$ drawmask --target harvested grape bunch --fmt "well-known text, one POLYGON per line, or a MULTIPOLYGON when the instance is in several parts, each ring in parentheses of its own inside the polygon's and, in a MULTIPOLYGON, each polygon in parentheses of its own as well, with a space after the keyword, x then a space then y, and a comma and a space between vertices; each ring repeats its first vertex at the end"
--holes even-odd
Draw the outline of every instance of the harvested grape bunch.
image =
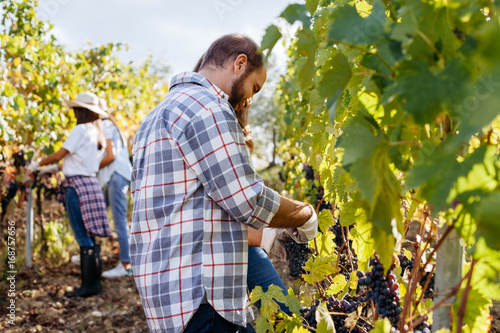
POLYGON ((309 257, 310 253, 310 249, 307 244, 300 244, 296 242, 292 239, 290 239, 285 243, 287 254, 288 259, 289 257, 289 263, 290 274, 293 279, 298 279, 303 272, 303 267, 307 261, 309 257))

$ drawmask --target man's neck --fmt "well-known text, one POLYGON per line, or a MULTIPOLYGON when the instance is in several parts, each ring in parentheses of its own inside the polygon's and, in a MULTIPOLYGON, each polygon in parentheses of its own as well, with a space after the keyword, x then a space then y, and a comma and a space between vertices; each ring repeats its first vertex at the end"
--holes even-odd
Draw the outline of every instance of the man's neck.
POLYGON ((232 79, 231 72, 226 69, 222 68, 213 69, 209 68, 204 68, 197 72, 215 85, 220 89, 227 95, 229 96, 231 89, 231 85, 232 79))

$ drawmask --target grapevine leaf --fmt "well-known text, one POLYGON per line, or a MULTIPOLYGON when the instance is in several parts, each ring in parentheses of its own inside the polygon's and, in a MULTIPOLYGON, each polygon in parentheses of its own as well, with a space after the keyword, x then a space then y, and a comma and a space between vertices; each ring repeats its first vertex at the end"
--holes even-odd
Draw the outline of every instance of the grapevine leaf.
POLYGON ((286 295, 285 297, 284 304, 289 308, 292 313, 300 314, 300 312, 301 306, 299 301, 296 296, 292 295, 286 295))
POLYGON ((378 0, 374 1, 372 10, 369 16, 363 19, 358 13, 355 7, 347 4, 338 7, 333 10, 330 18, 332 22, 328 28, 328 37, 336 41, 341 41, 353 44, 370 44, 376 42, 384 33, 384 28, 386 19, 385 10, 385 6, 378 0))
POLYGON ((307 12, 307 6, 302 4, 291 4, 281 13, 280 17, 284 18, 288 23, 292 24, 298 21, 302 22, 305 26, 309 26, 310 24, 310 17, 308 17, 307 12))
MULTIPOLYGON (((484 320, 480 320, 485 316, 489 315, 489 308, 491 305, 491 300, 482 295, 479 291, 475 289, 470 289, 466 302, 466 309, 465 314, 463 320, 463 325, 468 325, 471 329, 477 326, 484 326, 481 328, 485 328, 484 324, 484 320)), ((463 300, 463 289, 458 293, 456 302, 454 303, 452 307, 454 322, 454 327, 456 325, 457 314, 463 300)), ((489 329, 480 329, 477 327, 477 332, 487 332, 489 329)))
POLYGON ((469 73, 467 67, 461 59, 457 58, 448 63, 442 72, 435 75, 431 72, 427 64, 420 60, 412 60, 404 62, 398 66, 398 76, 394 83, 385 89, 383 99, 384 104, 397 96, 402 105, 404 110, 411 114, 417 123, 422 124, 431 123, 435 118, 439 114, 443 111, 443 106, 447 106, 449 110, 453 111, 455 106, 462 102, 465 97, 469 95, 470 88, 468 83, 469 77, 469 73))
POLYGON ((399 194, 401 190, 398 182, 390 168, 387 153, 389 147, 388 140, 378 127, 375 121, 368 115, 364 113, 360 113, 351 120, 344 130, 344 134, 338 139, 338 145, 345 149, 342 162, 344 167, 349 171, 352 177, 356 179, 357 187, 363 196, 368 202, 370 210, 368 219, 374 223, 380 228, 388 233, 392 233, 392 221, 395 217, 399 225, 402 219, 400 211, 399 194))
POLYGON ((317 333, 335 333, 336 331, 334 323, 325 303, 320 303, 317 307, 315 315, 316 317, 317 322, 318 322, 316 330, 317 333))
POLYGON ((421 185, 423 186, 421 195, 434 207, 436 212, 443 208, 450 199, 450 192, 460 176, 465 178, 475 165, 483 162, 486 152, 486 146, 480 147, 462 162, 458 162, 454 153, 446 153, 446 145, 436 147, 432 144, 424 143, 421 156, 413 168, 409 170, 407 178, 407 186, 411 188, 416 188, 421 185))
POLYGON ((275 332, 282 332, 303 333, 309 333, 309 331, 303 327, 302 323, 303 319, 299 316, 296 315, 292 317, 285 316, 282 321, 278 322, 275 328, 275 332))
POLYGON ((478 231, 477 232, 478 236, 484 237, 488 246, 493 249, 500 250, 500 244, 498 241, 498 236, 500 233, 500 193, 496 192, 492 192, 481 200, 475 210, 476 219, 478 231))
POLYGON ((471 284, 484 295, 496 299, 500 299, 500 251, 493 250, 488 247, 484 238, 480 237, 475 244, 473 249, 471 249, 472 257, 478 259, 473 275, 473 278, 471 284))
POLYGON ((308 9, 312 16, 316 11, 318 7, 319 1, 319 0, 306 0, 306 5, 308 9))
POLYGON ((260 310, 263 317, 269 317, 275 313, 279 310, 279 306, 276 301, 283 303, 285 302, 285 298, 282 289, 279 287, 274 285, 270 285, 267 291, 268 292, 264 292, 260 286, 256 286, 252 291, 250 296, 251 300, 251 305, 261 300, 261 306, 260 310))
POLYGON ((255 320, 257 333, 258 332, 274 332, 274 328, 273 326, 265 317, 261 316, 255 320))
POLYGON ((353 241, 353 247, 355 250, 358 257, 358 264, 359 270, 366 271, 368 270, 368 263, 373 254, 375 246, 375 243, 372 237, 372 227, 370 223, 367 223, 366 218, 363 220, 359 220, 355 226, 355 227, 350 230, 349 235, 349 239, 353 241))
POLYGON ((499 115, 500 95, 500 64, 495 69, 486 71, 476 80, 475 94, 468 94, 463 103, 457 106, 455 111, 456 117, 459 123, 458 130, 458 135, 454 138, 456 145, 469 140, 471 136, 482 130, 483 128, 499 115))
POLYGON ((414 12, 407 7, 402 8, 400 13, 401 17, 401 22, 395 23, 391 31, 391 38, 397 40, 401 42, 405 42, 414 36, 412 35, 417 32, 418 28, 418 23, 414 12))
POLYGON ((372 231, 373 238, 375 243, 375 249, 379 257, 381 262, 387 271, 392 265, 393 257, 393 253, 395 246, 395 238, 390 234, 389 234, 383 230, 381 230, 376 226, 374 224, 372 231))
POLYGON ((316 240, 318 244, 318 247, 319 255, 332 255, 334 250, 336 246, 333 240, 335 236, 334 235, 331 231, 327 231, 326 233, 321 233, 316 236, 316 240))
POLYGON ((328 294, 332 295, 336 295, 346 287, 348 282, 346 280, 345 276, 342 274, 337 274, 333 279, 332 283, 328 289, 328 294))
POLYGON ((269 50, 269 55, 278 41, 282 36, 281 32, 280 32, 279 28, 274 25, 272 25, 267 28, 261 44, 261 50, 269 50))
POLYGON ((323 74, 319 82, 319 86, 318 90, 321 97, 325 98, 329 98, 337 94, 338 91, 342 91, 345 87, 349 81, 352 76, 351 68, 347 59, 341 52, 337 52, 334 56, 328 59, 325 63, 323 67, 323 74))
POLYGON ((311 258, 305 263, 304 269, 310 273, 302 277, 307 280, 312 281, 308 283, 320 282, 326 278, 324 277, 338 272, 338 269, 332 265, 332 257, 328 256, 320 256, 315 258, 311 258))
POLYGON ((388 318, 384 318, 383 320, 381 319, 375 322, 374 328, 371 331, 370 329, 370 333, 390 333, 391 331, 392 326, 388 318))
POLYGON ((320 211, 318 215, 319 227, 322 233, 326 233, 327 230, 334 224, 334 220, 330 210, 325 209, 325 210, 320 211))

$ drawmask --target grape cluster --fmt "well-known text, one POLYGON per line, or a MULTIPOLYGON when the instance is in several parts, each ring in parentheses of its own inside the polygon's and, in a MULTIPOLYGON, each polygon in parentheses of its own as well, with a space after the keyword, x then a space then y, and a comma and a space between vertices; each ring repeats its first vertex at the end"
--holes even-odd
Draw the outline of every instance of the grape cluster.
MULTIPOLYGON (((413 256, 411 260, 407 258, 404 254, 399 254, 398 257, 400 262, 401 268, 401 275, 405 275, 404 274, 407 269, 410 273, 414 266, 414 258, 413 256)), ((424 298, 432 298, 432 297, 434 293, 434 282, 435 278, 434 274, 433 274, 430 281, 428 286, 424 293, 424 298)), ((419 282, 420 285, 423 289, 430 273, 426 273, 421 279, 419 282)))
POLYGON ((353 254, 352 256, 352 260, 350 262, 349 257, 349 256, 343 253, 339 255, 339 263, 340 273, 344 275, 345 276, 347 280, 349 280, 350 274, 353 270, 356 271, 358 267, 357 262, 358 262, 357 255, 353 254), (352 265, 351 267, 351 263, 352 261, 352 265))
POLYGON ((420 324, 413 328, 414 331, 412 332, 417 333, 431 333, 431 328, 432 328, 430 324, 429 324, 425 321, 424 321, 420 323, 420 324))
POLYGON ((289 259, 289 263, 288 263, 290 271, 290 276, 295 279, 298 279, 303 272, 303 267, 307 261, 310 254, 310 250, 307 244, 300 244, 296 242, 292 239, 289 239, 285 244, 287 255, 289 259))
MULTIPOLYGON (((424 293, 424 298, 432 298, 434 293, 435 274, 432 274, 430 281, 427 288, 424 293)), ((426 273, 422 278, 419 283, 420 284, 423 289, 425 285, 427 280, 430 273, 426 273)))
POLYGON ((410 273, 414 266, 414 260, 413 256, 411 260, 407 258, 404 254, 403 255, 402 253, 398 255, 398 257, 402 271, 401 270, 401 275, 405 275, 404 274, 407 269, 410 273))
MULTIPOLYGON (((342 301, 336 300, 333 296, 323 300, 327 308, 330 313, 337 313, 331 315, 332 320, 338 333, 346 333, 350 332, 357 333, 366 332, 367 329, 363 330, 359 329, 365 325, 359 321, 357 325, 360 327, 356 327, 351 331, 348 327, 344 326, 348 314, 354 312, 360 306, 364 306, 367 300, 363 297, 357 298, 357 299, 346 296, 342 301)), ((314 304, 309 308, 301 309, 301 314, 308 326, 315 328, 317 327, 317 322, 315 316, 316 310, 321 302, 320 300, 316 300, 314 304)))
POLYGON ((400 305, 399 286, 395 280, 395 275, 389 272, 386 278, 384 274, 384 268, 379 259, 376 257, 369 260, 372 267, 371 272, 364 273, 360 271, 356 272, 359 279, 358 284, 370 288, 366 295, 367 297, 372 299, 377 305, 377 313, 383 318, 388 318, 394 326, 399 320, 402 309, 400 305))
POLYGON ((314 180, 314 172, 313 168, 309 165, 305 165, 303 171, 305 172, 305 176, 306 180, 314 180))

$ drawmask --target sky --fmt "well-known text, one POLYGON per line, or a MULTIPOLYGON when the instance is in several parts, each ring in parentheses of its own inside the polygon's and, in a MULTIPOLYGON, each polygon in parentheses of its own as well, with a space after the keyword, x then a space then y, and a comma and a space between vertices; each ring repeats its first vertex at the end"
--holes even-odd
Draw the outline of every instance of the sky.
POLYGON ((199 58, 214 40, 225 34, 236 32, 246 34, 260 44, 266 28, 271 24, 280 22, 277 18, 289 4, 304 1, 266 0, 192 0, 188 1, 154 0, 39 0, 38 16, 51 22, 54 26, 53 33, 59 42, 66 46, 67 51, 84 48, 90 42, 95 45, 110 42, 124 42, 132 48, 120 54, 121 58, 126 61, 143 62, 150 52, 153 56, 153 60, 169 66, 172 74, 192 69, 199 58))

